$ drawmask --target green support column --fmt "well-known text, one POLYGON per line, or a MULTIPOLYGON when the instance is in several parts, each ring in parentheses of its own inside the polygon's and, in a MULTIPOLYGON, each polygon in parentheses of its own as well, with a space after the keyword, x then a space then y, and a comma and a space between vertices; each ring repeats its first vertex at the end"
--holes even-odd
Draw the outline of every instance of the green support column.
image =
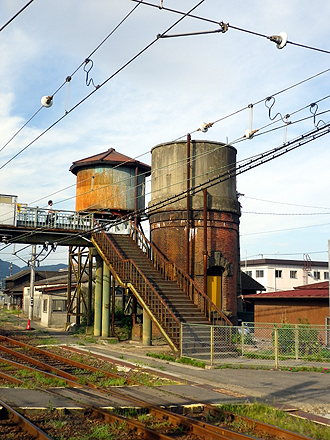
POLYGON ((142 338, 142 342, 144 346, 151 346, 152 344, 152 321, 149 316, 147 312, 143 308, 143 319, 142 338))
POLYGON ((110 271, 108 267, 104 261, 103 263, 103 285, 102 308, 102 337, 109 337, 110 333, 110 277, 110 271))
POLYGON ((97 254, 96 260, 96 264, 95 285, 95 303, 94 326, 94 336, 100 336, 101 334, 102 311, 102 296, 103 274, 103 262, 101 257, 97 254))

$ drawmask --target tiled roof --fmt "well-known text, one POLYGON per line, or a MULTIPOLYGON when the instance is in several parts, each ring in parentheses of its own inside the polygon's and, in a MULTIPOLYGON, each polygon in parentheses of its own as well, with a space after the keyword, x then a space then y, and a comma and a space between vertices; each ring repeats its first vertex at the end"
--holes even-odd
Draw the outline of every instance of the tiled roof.
POLYGON ((297 287, 293 290, 263 293, 254 295, 244 295, 244 299, 264 300, 271 299, 324 299, 329 300, 329 281, 317 283, 310 285, 308 285, 297 287))
POLYGON ((150 172, 151 168, 150 166, 146 164, 131 158, 127 156, 117 152, 112 148, 111 148, 105 152, 104 152, 73 162, 70 168, 71 172, 76 175, 79 169, 83 167, 103 164, 112 165, 116 165, 131 166, 137 167, 141 170, 148 172, 150 172))

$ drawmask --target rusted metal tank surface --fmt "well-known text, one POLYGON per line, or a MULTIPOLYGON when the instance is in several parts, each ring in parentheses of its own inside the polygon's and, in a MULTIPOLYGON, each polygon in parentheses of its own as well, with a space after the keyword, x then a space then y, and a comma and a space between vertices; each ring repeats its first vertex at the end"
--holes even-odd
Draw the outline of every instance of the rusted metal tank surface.
POLYGON ((70 169, 77 176, 76 193, 76 211, 104 211, 131 212, 137 209, 142 209, 145 205, 145 177, 150 174, 150 167, 147 165, 130 158, 117 152, 113 148, 106 152, 84 159, 74 162, 70 169))

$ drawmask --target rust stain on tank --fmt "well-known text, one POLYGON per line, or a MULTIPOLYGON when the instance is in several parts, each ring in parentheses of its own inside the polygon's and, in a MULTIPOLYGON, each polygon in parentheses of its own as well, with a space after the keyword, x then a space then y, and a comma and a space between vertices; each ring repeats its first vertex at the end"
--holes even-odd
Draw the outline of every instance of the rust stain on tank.
POLYGON ((77 176, 76 193, 76 211, 100 211, 104 210, 121 211, 134 211, 136 194, 135 189, 137 183, 137 199, 138 209, 144 206, 144 202, 145 177, 150 175, 150 166, 117 152, 111 147, 108 151, 74 162, 70 168, 70 171, 77 176))

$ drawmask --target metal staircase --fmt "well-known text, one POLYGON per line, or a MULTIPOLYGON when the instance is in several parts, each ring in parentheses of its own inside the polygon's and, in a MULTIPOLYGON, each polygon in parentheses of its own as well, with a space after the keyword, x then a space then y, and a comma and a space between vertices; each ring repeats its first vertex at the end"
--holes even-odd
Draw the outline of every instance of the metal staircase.
POLYGON ((131 234, 108 234, 99 228, 92 236, 92 241, 98 252, 102 257, 117 280, 123 287, 128 287, 137 298, 142 307, 146 309, 149 315, 174 351, 178 351, 180 347, 180 339, 181 323, 231 325, 228 319, 198 287, 188 275, 165 257, 155 246, 151 244, 141 232, 131 222, 131 234))

